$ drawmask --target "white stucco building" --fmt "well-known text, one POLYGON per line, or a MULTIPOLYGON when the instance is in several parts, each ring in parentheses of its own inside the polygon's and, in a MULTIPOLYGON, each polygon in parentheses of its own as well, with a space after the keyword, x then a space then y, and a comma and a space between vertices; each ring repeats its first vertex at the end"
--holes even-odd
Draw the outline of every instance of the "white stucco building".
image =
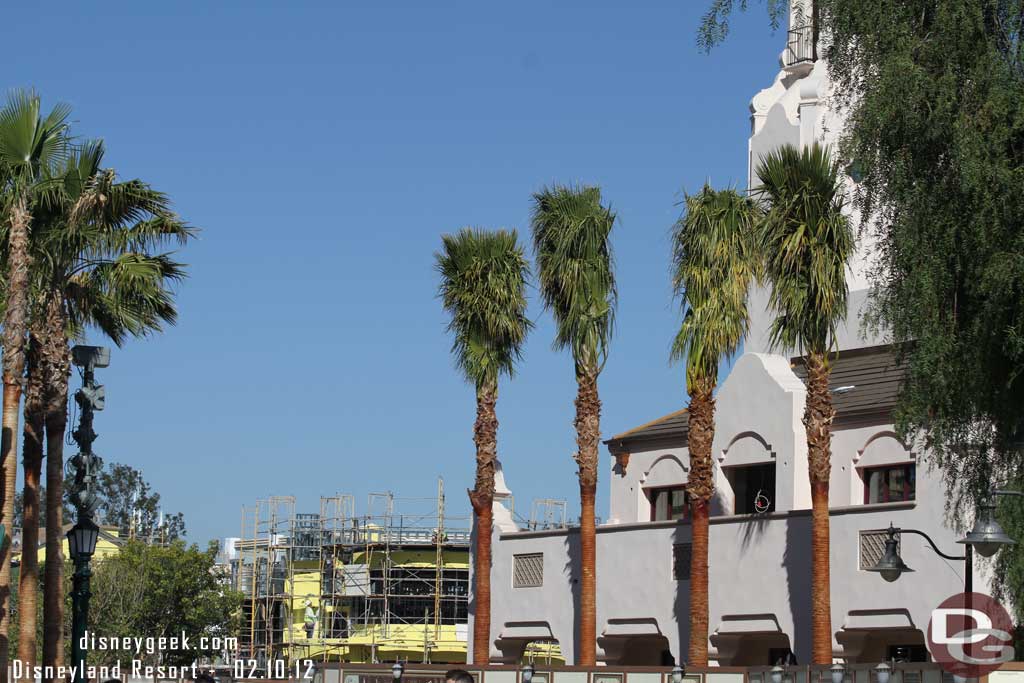
MULTIPOLYGON (((710 524, 710 658, 719 665, 770 665, 789 655, 802 664, 810 662, 810 492, 802 418, 805 394, 799 357, 770 352, 764 336, 770 319, 763 290, 752 293, 752 329, 745 350, 718 391, 714 447, 717 491, 710 524)), ((831 375, 837 412, 832 443, 831 504, 831 584, 834 657, 847 662, 876 662, 893 657, 924 661, 924 636, 933 607, 963 588, 963 563, 941 560, 920 537, 903 536, 900 553, 915 573, 890 584, 864 568, 877 562, 889 523, 927 532, 945 553, 960 554, 959 535, 944 525, 945 491, 939 474, 928 467, 926 454, 912 451, 894 435, 891 415, 902 372, 882 342, 862 335, 859 314, 866 300, 868 244, 862 244, 848 276, 851 311, 839 338, 840 356, 831 375)), ((624 665, 663 664, 688 650, 689 531, 682 491, 688 468, 686 413, 680 410, 610 438, 600 478, 610 489, 610 518, 597 529, 598 656, 603 663, 624 665)), ((578 530, 525 531, 518 528, 499 499, 496 505, 492 574, 491 662, 517 662, 528 643, 555 640, 568 664, 573 662, 577 647, 574 601, 578 598, 578 530)), ((753 97, 749 168, 764 153, 784 143, 832 142, 841 123, 827 105, 829 84, 824 63, 811 61, 809 33, 798 7, 791 14, 787 45, 774 83, 753 97)), ((985 578, 975 566, 975 590, 987 590, 985 578)))

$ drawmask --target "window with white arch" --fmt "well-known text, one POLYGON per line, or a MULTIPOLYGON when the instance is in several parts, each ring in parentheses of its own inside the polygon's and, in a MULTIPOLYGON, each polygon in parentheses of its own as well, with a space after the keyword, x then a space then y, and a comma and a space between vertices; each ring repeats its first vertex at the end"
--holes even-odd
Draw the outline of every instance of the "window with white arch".
POLYGON ((862 500, 864 504, 877 504, 907 502, 917 500, 916 461, 914 453, 910 451, 894 432, 887 430, 874 434, 856 454, 855 461, 858 482, 862 489, 862 500))
POLYGON ((687 517, 688 503, 685 491, 685 485, 688 479, 687 467, 675 454, 667 453, 657 458, 641 478, 642 501, 649 507, 649 521, 664 521, 685 519, 687 517))

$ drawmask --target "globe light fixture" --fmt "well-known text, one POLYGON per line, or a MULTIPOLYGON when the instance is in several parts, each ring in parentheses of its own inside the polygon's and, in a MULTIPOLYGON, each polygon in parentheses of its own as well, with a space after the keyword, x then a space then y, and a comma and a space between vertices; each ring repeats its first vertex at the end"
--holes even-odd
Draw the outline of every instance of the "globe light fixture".
POLYGON ((404 673, 404 665, 400 662, 396 661, 392 668, 392 676, 394 681, 401 681, 404 673))
POLYGON ((843 665, 835 662, 830 668, 831 680, 832 683, 843 683, 845 673, 845 669, 843 665))
POLYGON ((521 672, 521 679, 522 683, 530 683, 533 677, 534 671, 534 666, 530 663, 528 663, 522 667, 521 672))
POLYGON ((875 669, 877 683, 889 683, 891 671, 891 666, 883 662, 878 665, 875 669))
POLYGON ((771 683, 782 683, 783 679, 784 670, 782 666, 777 665, 772 667, 770 671, 770 679, 771 683))
POLYGON ((678 664, 673 667, 670 676, 671 683, 682 683, 684 676, 685 672, 684 667, 678 664))

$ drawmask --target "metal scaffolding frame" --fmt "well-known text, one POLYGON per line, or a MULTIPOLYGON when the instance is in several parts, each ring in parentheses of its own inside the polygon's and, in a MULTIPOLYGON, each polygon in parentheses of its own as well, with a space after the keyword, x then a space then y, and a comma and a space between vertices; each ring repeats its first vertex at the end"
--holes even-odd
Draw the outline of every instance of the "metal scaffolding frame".
POLYGON ((469 552, 470 518, 446 515, 443 481, 439 479, 436 498, 396 498, 391 492, 369 494, 365 515, 357 516, 353 496, 340 494, 320 499, 319 513, 296 513, 294 497, 272 497, 243 508, 236 588, 244 594, 243 620, 239 656, 262 663, 317 653, 324 661, 352 652, 345 647, 356 637, 368 660, 378 661, 378 647, 386 647, 394 638, 422 631, 423 661, 429 661, 445 626, 467 624, 469 573, 467 566, 450 567, 446 554, 453 551, 469 552), (307 598, 318 603, 317 622, 311 638, 293 613, 307 598), (308 590, 314 574, 319 587, 308 590))

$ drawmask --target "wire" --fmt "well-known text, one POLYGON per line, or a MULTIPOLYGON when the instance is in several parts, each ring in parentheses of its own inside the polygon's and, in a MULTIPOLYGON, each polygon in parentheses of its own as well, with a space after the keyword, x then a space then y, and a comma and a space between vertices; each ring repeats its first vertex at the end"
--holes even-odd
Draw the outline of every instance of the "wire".
POLYGON ((78 420, 77 411, 77 402, 74 401, 73 396, 69 393, 68 400, 67 398, 68 404, 67 412, 71 418, 67 422, 65 430, 65 441, 66 445, 73 446, 75 443, 72 435, 74 427, 78 420))

